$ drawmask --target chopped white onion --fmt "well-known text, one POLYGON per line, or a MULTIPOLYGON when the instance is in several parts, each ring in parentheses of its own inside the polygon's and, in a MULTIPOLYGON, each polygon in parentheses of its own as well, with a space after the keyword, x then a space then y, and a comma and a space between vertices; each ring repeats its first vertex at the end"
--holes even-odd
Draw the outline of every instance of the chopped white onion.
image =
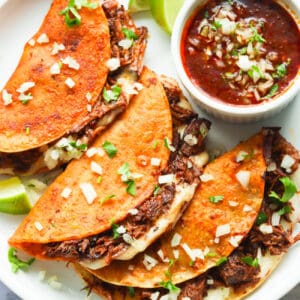
POLYGON ((89 92, 86 93, 86 98, 89 103, 92 99, 92 94, 89 92))
POLYGON ((82 192, 85 197, 88 204, 92 204, 97 197, 97 194, 92 184, 88 183, 82 183, 79 185, 82 192))
POLYGON ((264 234, 269 234, 273 233, 273 229, 272 225, 262 224, 259 226, 259 230, 264 234))
POLYGON ((174 174, 168 174, 166 175, 162 175, 158 177, 158 183, 161 184, 165 184, 174 182, 175 176, 174 174))
POLYGON ((268 172, 272 172, 276 170, 277 168, 277 166, 275 162, 272 162, 268 165, 267 170, 268 172))
POLYGON ((190 146, 192 146, 197 145, 198 141, 197 137, 191 134, 187 134, 184 138, 184 141, 190 146))
POLYGON ((253 210, 253 208, 252 207, 248 205, 244 205, 243 210, 245 212, 249 212, 253 210))
POLYGON ((229 234, 231 230, 230 228, 230 224, 223 224, 225 225, 220 225, 217 227, 215 236, 218 238, 219 237, 229 234))
POLYGON ((62 197, 66 199, 71 195, 72 190, 68 187, 64 188, 64 189, 61 194, 62 197))
POLYGON ((55 55, 59 53, 59 51, 63 51, 65 50, 65 46, 63 44, 59 44, 56 42, 54 42, 53 47, 51 53, 51 55, 55 55))
POLYGON ((214 284, 214 280, 212 279, 207 279, 207 284, 209 285, 213 285, 214 284))
POLYGON ((12 102, 12 94, 9 94, 6 89, 3 89, 2 94, 2 98, 5 106, 11 104, 12 102))
POLYGON ((36 221, 35 223, 34 221, 34 224, 35 228, 39 231, 43 230, 44 227, 43 226, 41 223, 36 221))
POLYGON ((164 257, 164 254, 162 250, 161 249, 157 251, 158 256, 160 257, 163 262, 168 263, 170 260, 169 259, 164 257))
POLYGON ((251 175, 250 171, 240 171, 236 174, 236 178, 242 186, 242 187, 246 189, 248 186, 250 181, 250 177, 251 175))
POLYGON ((157 292, 152 293, 150 296, 150 300, 158 300, 159 296, 160 296, 160 292, 157 291, 157 292))
POLYGON ((229 243, 235 248, 237 248, 238 247, 240 242, 242 241, 243 237, 242 235, 237 235, 235 236, 231 236, 229 240, 229 243))
POLYGON ((250 61, 248 55, 240 55, 238 61, 236 63, 240 69, 244 71, 248 71, 252 68, 253 64, 254 63, 250 61))
POLYGON ((24 82, 17 90, 17 92, 21 94, 23 93, 23 94, 29 90, 36 85, 35 84, 34 82, 24 82))
POLYGON ((65 83, 68 87, 72 89, 75 85, 75 84, 74 80, 69 77, 65 80, 65 83))
POLYGON ((181 242, 182 236, 180 234, 176 233, 175 233, 172 238, 171 243, 171 247, 175 247, 179 246, 180 242, 181 242))
POLYGON ((238 202, 234 201, 228 201, 229 206, 234 207, 236 207, 240 204, 238 202))
POLYGON ((89 148, 86 152, 86 156, 90 158, 97 154, 98 152, 98 148, 92 147, 93 148, 89 148))
POLYGON ((214 176, 210 174, 204 174, 200 176, 200 180, 203 182, 208 182, 214 180, 214 176))
POLYGON ((178 259, 179 257, 179 250, 173 250, 173 254, 175 259, 178 259))
POLYGON ((60 74, 61 70, 59 63, 56 63, 52 65, 50 69, 51 76, 52 75, 56 75, 60 74))
POLYGON ((118 44, 119 46, 127 50, 131 48, 133 44, 133 41, 129 39, 124 39, 118 42, 118 44))
POLYGON ((86 107, 88 112, 92 112, 92 105, 89 104, 88 103, 86 107))
POLYGON ((99 175, 102 175, 103 174, 103 170, 101 166, 97 163, 93 161, 91 163, 91 171, 99 175))
POLYGON ((120 59, 118 58, 112 58, 108 60, 106 64, 110 71, 114 71, 118 69, 119 68, 121 64, 120 63, 120 59))
POLYGON ((34 39, 30 39, 28 42, 29 45, 33 47, 34 45, 35 47, 35 43, 36 43, 34 39))
POLYGON ((40 270, 42 271, 39 271, 38 275, 38 279, 41 281, 44 281, 46 276, 46 271, 44 270, 40 270))
POLYGON ((117 233, 122 234, 126 233, 126 228, 122 225, 120 226, 116 229, 116 231, 117 233))
POLYGON ((49 39, 47 35, 48 34, 43 33, 38 37, 37 41, 40 45, 41 44, 49 43, 49 39))
POLYGON ((148 271, 152 270, 152 268, 153 268, 157 265, 158 261, 152 257, 146 254, 145 253, 143 263, 145 267, 148 271))
POLYGON ((161 163, 161 159, 157 158, 151 158, 151 164, 152 166, 156 166, 159 167, 161 163))
POLYGON ((139 210, 135 208, 131 209, 127 212, 131 215, 133 215, 133 216, 138 214, 139 212, 139 210))
POLYGON ((184 250, 188 256, 189 256, 192 261, 195 261, 197 257, 198 258, 204 260, 204 255, 202 250, 200 249, 192 249, 185 243, 181 245, 184 250))
POLYGON ((133 266, 135 265, 129 265, 128 268, 129 271, 133 271, 135 267, 133 266))
POLYGON ((280 219, 281 217, 278 212, 274 212, 272 215, 271 222, 272 226, 276 226, 280 225, 280 219))
POLYGON ((61 60, 62 63, 68 65, 68 67, 72 69, 79 70, 80 66, 78 62, 73 58, 69 56, 61 60))
POLYGON ((294 158, 289 155, 285 155, 282 160, 281 165, 281 167, 287 170, 291 170, 291 168, 295 163, 296 162, 294 158))

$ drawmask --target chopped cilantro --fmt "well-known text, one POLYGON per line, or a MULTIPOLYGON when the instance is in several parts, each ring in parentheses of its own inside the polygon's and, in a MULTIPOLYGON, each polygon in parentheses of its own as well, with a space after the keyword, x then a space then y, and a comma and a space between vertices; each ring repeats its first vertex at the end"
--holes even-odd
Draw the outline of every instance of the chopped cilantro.
POLYGON ((286 76, 287 72, 287 66, 288 64, 284 62, 284 63, 281 64, 276 67, 276 71, 273 75, 274 78, 279 79, 280 79, 286 76))
POLYGON ((253 148, 249 154, 247 154, 243 155, 244 160, 249 160, 253 158, 254 156, 254 151, 253 148))
POLYGON ((125 175, 128 178, 130 175, 130 168, 128 163, 126 162, 118 169, 117 174, 121 175, 125 175))
POLYGON ((115 145, 108 141, 105 141, 102 146, 103 148, 110 158, 116 157, 115 156, 117 153, 117 147, 116 149, 115 145))
POLYGON ((222 27, 222 25, 219 21, 215 20, 213 22, 212 29, 216 31, 218 31, 216 30, 222 27))
POLYGON ((12 269, 12 271, 15 273, 19 271, 17 270, 25 270, 36 260, 33 258, 29 259, 28 261, 24 261, 19 259, 16 254, 16 249, 12 248, 11 247, 8 251, 8 259, 11 265, 12 269))
POLYGON ((241 261, 250 266, 258 268, 256 267, 259 267, 259 263, 258 258, 253 259, 252 257, 248 256, 244 257, 243 258, 242 256, 241 261))
POLYGON ((120 235, 117 231, 117 230, 119 227, 118 225, 114 223, 114 219, 112 219, 111 222, 111 226, 113 233, 113 238, 116 239, 120 237, 120 235))
POLYGON ((209 199, 210 202, 213 203, 217 203, 221 202, 224 198, 224 196, 210 196, 209 199))
POLYGON ((128 287, 128 291, 129 295, 131 298, 135 297, 135 292, 134 287, 128 287))
POLYGON ((208 11, 205 11, 204 14, 204 18, 208 19, 209 18, 209 14, 208 11))
POLYGON ((213 252, 210 252, 206 254, 205 257, 207 257, 212 258, 217 256, 217 253, 213 252))
POLYGON ((103 179, 102 176, 99 176, 97 179, 97 183, 100 184, 101 183, 103 179))
POLYGON ((156 140, 155 140, 152 145, 152 148, 155 149, 156 149, 158 145, 158 141, 156 140))
POLYGON ((119 98, 121 94, 122 90, 120 86, 116 85, 115 85, 111 87, 111 90, 107 90, 105 87, 103 90, 103 97, 106 102, 109 103, 113 101, 117 101, 119 98))
POLYGON ((30 127, 26 127, 25 130, 26 135, 29 135, 30 133, 30 127))
POLYGON ((270 89, 268 94, 264 97, 265 99, 272 98, 277 93, 279 88, 278 84, 274 84, 270 89))
POLYGON ((174 293, 178 293, 180 292, 180 288, 176 287, 169 279, 168 281, 162 282, 159 283, 160 286, 168 290, 170 291, 168 292, 174 293))
POLYGON ((159 185, 156 185, 154 189, 153 194, 155 196, 157 196, 161 189, 159 185))
POLYGON ((266 213, 261 211, 258 215, 256 219, 256 224, 259 226, 262 224, 267 222, 268 218, 266 214, 266 213))
POLYGON ((250 40, 251 42, 256 41, 256 42, 265 43, 266 41, 257 31, 257 29, 252 25, 250 25, 250 27, 253 33, 253 35, 250 40))
POLYGON ((228 261, 228 258, 226 257, 222 257, 216 262, 216 266, 219 266, 228 261))
POLYGON ((244 47, 238 50, 238 51, 240 55, 243 55, 247 53, 247 47, 244 47))
POLYGON ((265 77, 263 73, 261 71, 258 66, 255 65, 254 64, 248 72, 249 77, 253 78, 252 79, 256 77, 260 79, 260 78, 264 78, 265 77))
POLYGON ((283 184, 284 188, 284 192, 281 198, 275 191, 271 191, 271 192, 269 195, 270 198, 273 198, 280 202, 285 203, 289 201, 295 194, 297 192, 297 188, 294 182, 293 183, 289 177, 284 177, 279 179, 279 181, 283 184))
POLYGON ((278 214, 281 216, 286 214, 291 213, 291 207, 287 205, 285 206, 278 211, 278 214))
POLYGON ((92 3, 87 0, 69 0, 68 2, 68 6, 62 10, 60 11, 59 15, 60 15, 64 16, 67 26, 70 27, 79 26, 81 23, 81 17, 77 10, 79 10, 83 7, 94 9, 98 7, 97 3, 92 3))
POLYGON ((127 188, 126 189, 127 193, 133 196, 136 196, 136 185, 134 180, 129 180, 125 183, 127 184, 127 188))
POLYGON ((87 144, 76 144, 78 143, 74 141, 70 141, 72 142, 69 142, 69 145, 76 149, 80 151, 86 151, 87 149, 87 144))
POLYGON ((194 260, 190 260, 189 265, 191 267, 193 267, 195 265, 195 261, 194 260))
POLYGON ((127 39, 132 40, 134 41, 138 39, 138 35, 132 30, 125 27, 123 27, 122 30, 123 33, 127 39))

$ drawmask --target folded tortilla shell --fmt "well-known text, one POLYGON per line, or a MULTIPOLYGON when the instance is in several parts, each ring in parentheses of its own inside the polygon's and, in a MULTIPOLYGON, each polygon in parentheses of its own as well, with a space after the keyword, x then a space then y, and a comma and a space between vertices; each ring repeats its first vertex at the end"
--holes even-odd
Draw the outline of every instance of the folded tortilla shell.
MULTIPOLYGON (((35 45, 26 44, 18 66, 4 88, 8 93, 12 94, 12 103, 6 106, 0 100, 0 152, 7 152, 11 153, 24 151, 45 145, 63 136, 88 115, 87 104, 94 105, 98 98, 106 81, 108 70, 106 63, 110 56, 110 39, 108 23, 104 13, 100 5, 95 9, 82 8, 79 12, 82 19, 81 25, 68 28, 63 17, 58 13, 68 5, 68 0, 54 0, 51 7, 38 32, 34 35, 35 45), (79 70, 71 69, 67 64, 62 64, 61 73, 57 75, 51 75, 50 68, 56 63, 69 56, 79 63, 79 70), (35 86, 28 91, 34 97, 25 106, 18 98, 20 94, 16 91, 24 82, 34 82, 35 86), (54 42, 65 45, 65 50, 55 55, 51 54, 54 42), (40 44, 37 39, 43 34, 47 35, 49 42, 40 44), (65 84, 67 78, 71 78, 76 84, 72 89, 65 84), (87 93, 92 94, 89 103, 86 97, 87 93)), ((100 1, 92 1, 98 3, 100 1)))
POLYGON ((16 231, 9 241, 11 245, 42 259, 43 244, 87 237, 101 233, 111 228, 112 218, 116 224, 126 218, 129 210, 138 206, 147 198, 151 196, 161 171, 167 164, 170 152, 164 145, 164 138, 172 139, 172 122, 170 108, 163 88, 154 73, 145 68, 141 76, 141 82, 145 88, 132 101, 127 110, 115 123, 96 140, 92 147, 101 148, 105 141, 109 141, 117 147, 118 151, 114 158, 109 158, 106 154, 102 157, 98 155, 89 158, 85 156, 78 160, 72 161, 67 168, 49 187, 16 231), (126 191, 126 186, 117 171, 126 162, 130 165, 130 172, 142 175, 142 177, 136 180, 136 197, 129 195, 126 191), (92 184, 97 194, 97 198, 89 205, 78 185, 82 183, 88 183, 92 184), (92 161, 100 165, 103 170, 102 180, 101 184, 97 183, 98 174, 91 172, 91 166, 92 161), (150 161, 152 157, 160 158, 161 162, 159 167, 150 165, 150 161), (62 197, 61 193, 67 187, 71 189, 71 195, 66 199, 62 197), (101 204, 101 200, 111 195, 115 196, 101 204), (36 221, 41 225, 42 229, 38 230, 36 221), (157 147, 153 147, 153 142, 157 140, 157 147))
POLYGON ((221 257, 227 257, 235 248, 230 242, 233 237, 241 237, 240 242, 247 234, 251 228, 260 209, 264 193, 264 181, 263 176, 266 170, 266 165, 263 153, 263 132, 240 144, 234 149, 208 164, 204 171, 204 176, 213 178, 206 182, 202 182, 185 214, 172 231, 161 238, 158 242, 143 253, 128 262, 114 262, 109 266, 98 271, 91 271, 94 275, 102 280, 116 285, 149 288, 159 287, 159 283, 167 281, 166 272, 172 272, 172 282, 176 284, 186 281, 203 273, 208 269, 214 266, 221 257), (147 270, 144 263, 145 254, 157 260, 157 264, 147 270), (250 175, 249 183, 245 188, 237 178, 238 174, 250 175), (183 247, 194 253, 202 253, 203 258, 198 258, 191 264, 192 258, 183 247), (170 269, 168 260, 163 261, 156 253, 161 250, 165 259, 172 259, 176 262, 170 269), (181 236, 180 245, 172 247, 171 242, 175 234, 181 236), (213 203, 209 200, 213 196, 223 196, 222 202, 213 203), (225 234, 216 239, 216 232, 224 225, 225 234), (236 159, 243 154, 245 158, 238 163, 236 159), (174 250, 178 251, 179 259, 174 258, 174 250))

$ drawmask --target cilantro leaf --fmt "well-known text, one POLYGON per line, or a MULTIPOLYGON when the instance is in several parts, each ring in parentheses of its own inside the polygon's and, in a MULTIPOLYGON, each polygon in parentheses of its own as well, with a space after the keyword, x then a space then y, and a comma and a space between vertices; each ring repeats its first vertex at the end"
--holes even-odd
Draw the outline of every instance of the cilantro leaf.
POLYGON ((120 237, 120 235, 117 230, 119 227, 116 223, 115 225, 113 218, 111 221, 111 226, 113 233, 113 238, 116 239, 120 237))
POLYGON ((268 93, 264 98, 266 99, 271 98, 276 95, 277 91, 278 93, 279 86, 278 84, 274 84, 270 89, 268 93))
POLYGON ((241 261, 250 266, 258 268, 256 267, 259 267, 259 263, 258 258, 253 259, 252 257, 248 256, 244 257, 243 258, 242 256, 241 261))
POLYGON ((121 94, 122 90, 120 86, 116 85, 115 85, 111 87, 111 90, 107 90, 105 87, 103 90, 103 97, 106 102, 109 103, 113 101, 117 101, 119 98, 121 94))
POLYGON ((124 28, 123 26, 122 31, 127 39, 132 40, 134 41, 138 39, 138 35, 132 30, 125 27, 124 28))
POLYGON ((280 79, 286 76, 287 72, 287 66, 288 64, 284 62, 284 63, 281 64, 276 67, 276 71, 273 75, 274 78, 279 79, 280 79))
POLYGON ((8 259, 11 265, 12 269, 12 271, 15 273, 19 271, 17 270, 25 270, 36 260, 33 258, 29 259, 28 261, 24 261, 19 259, 16 254, 16 249, 14 248, 10 248, 8 251, 8 259))
POLYGON ((267 213, 261 212, 260 212, 257 217, 256 222, 256 223, 259 227, 260 225, 267 222, 268 218, 266 214, 267 213))
POLYGON ((157 196, 161 189, 159 185, 156 185, 154 188, 153 195, 156 196, 157 196))
POLYGON ((215 203, 215 204, 220 202, 223 201, 224 197, 225 196, 211 196, 210 195, 209 200, 211 203, 215 203))
POLYGON ((292 211, 290 206, 287 205, 285 206, 278 211, 278 213, 280 216, 291 213, 291 211, 292 211))
POLYGON ((269 195, 270 198, 273 198, 279 201, 280 202, 285 203, 289 201, 295 194, 297 192, 297 188, 294 182, 293 183, 289 177, 284 177, 279 179, 279 181, 283 184, 284 188, 284 192, 281 198, 275 191, 271 191, 271 192, 269 195))
POLYGON ((110 158, 116 157, 115 156, 117 153, 117 147, 116 149, 115 145, 108 141, 105 141, 102 146, 103 148, 110 158))
POLYGON ((256 41, 256 42, 265 43, 266 41, 257 31, 257 29, 252 25, 250 25, 250 27, 253 33, 253 35, 250 39, 251 42, 256 41))
POLYGON ((125 183, 127 184, 127 188, 126 189, 127 193, 133 196, 136 196, 136 185, 134 180, 129 180, 125 183))
POLYGON ((135 292, 134 287, 128 287, 128 293, 131 298, 133 298, 135 296, 135 292))
POLYGON ((160 286, 164 288, 169 290, 169 292, 174 293, 178 293, 180 292, 180 288, 176 287, 169 279, 168 281, 164 281, 159 283, 160 286))
POLYGON ((222 257, 216 262, 216 266, 219 266, 228 261, 228 258, 226 257, 222 257))

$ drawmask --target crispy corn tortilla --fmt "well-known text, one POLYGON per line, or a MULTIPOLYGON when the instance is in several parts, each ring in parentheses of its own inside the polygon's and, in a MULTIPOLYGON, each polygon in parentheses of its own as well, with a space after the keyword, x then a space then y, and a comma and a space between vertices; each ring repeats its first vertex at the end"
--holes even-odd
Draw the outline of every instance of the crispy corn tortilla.
POLYGON ((96 140, 92 147, 101 148, 105 141, 109 141, 117 147, 118 151, 116 156, 111 159, 106 154, 102 157, 97 155, 90 158, 85 156, 78 160, 72 161, 65 170, 46 191, 9 241, 12 246, 23 250, 37 257, 43 258, 43 246, 47 243, 78 239, 101 233, 111 228, 112 218, 116 224, 126 218, 130 209, 139 205, 148 197, 152 195, 154 187, 157 183, 160 172, 167 164, 171 152, 165 147, 163 142, 165 138, 172 140, 172 122, 170 108, 164 91, 155 74, 148 69, 144 69, 141 79, 144 89, 132 101, 127 111, 106 131, 96 140), (144 175, 136 181, 137 190, 135 198, 126 192, 126 186, 117 171, 126 161, 129 165, 131 172, 144 175), (88 204, 79 187, 79 183, 91 183, 97 193, 97 197, 92 204, 88 204), (91 161, 98 163, 103 168, 102 182, 98 185, 97 180, 99 175, 91 171, 91 161), (149 164, 145 165, 141 162, 145 159, 149 161, 153 156, 162 160, 159 167, 149 164), (72 194, 66 199, 60 195, 66 187, 71 188, 72 194), (100 204, 101 200, 110 195, 116 196, 100 204), (43 226, 39 231, 36 226, 37 221, 43 226), (156 149, 152 146, 154 141, 159 141, 156 149))
POLYGON ((108 70, 106 63, 110 56, 110 39, 108 23, 102 8, 100 5, 95 9, 81 8, 80 13, 83 24, 70 28, 66 26, 63 16, 58 15, 60 11, 68 5, 68 0, 54 0, 51 7, 38 32, 34 35, 35 45, 31 46, 27 42, 18 66, 4 88, 8 93, 12 94, 13 102, 6 106, 0 100, 0 152, 14 153, 24 151, 45 145, 63 136, 88 115, 87 107, 88 101, 86 97, 87 92, 91 93, 90 106, 95 104, 106 81, 108 70), (79 70, 73 69, 64 64, 59 75, 51 75, 50 66, 69 56, 76 60, 80 66, 79 70), (25 106, 18 98, 20 94, 16 91, 24 82, 34 82, 35 86, 27 92, 32 94, 33 98, 25 106), (54 42, 64 45, 66 49, 55 55, 51 55, 54 42), (50 43, 38 43, 37 41, 42 34, 47 34, 50 43), (74 88, 69 88, 65 83, 66 78, 71 78, 75 83, 74 88))
POLYGON ((230 242, 230 237, 239 236, 245 237, 251 228, 260 209, 264 193, 264 181, 263 176, 266 169, 266 165, 263 153, 263 132, 240 144, 234 149, 213 161, 204 169, 204 175, 212 175, 213 179, 207 182, 202 182, 195 195, 190 205, 182 218, 171 232, 165 235, 155 244, 129 262, 114 262, 109 266, 98 271, 90 271, 102 280, 116 285, 146 288, 153 288, 158 287, 159 283, 167 280, 166 275, 169 269, 168 261, 163 262, 157 254, 157 250, 162 250, 164 257, 170 259, 175 259, 173 250, 179 250, 179 258, 171 268, 173 284, 177 284, 198 276, 216 264, 221 257, 227 257, 235 248, 230 242), (191 267, 191 259, 183 248, 184 243, 190 248, 216 254, 214 257, 205 257, 205 259, 197 259, 191 267), (245 189, 236 178, 236 174, 241 171, 251 172, 249 184, 245 189), (217 226, 230 224, 230 233, 220 237, 219 241, 215 242, 217 226), (144 263, 145 254, 157 259, 157 264, 150 270, 146 270, 144 263), (180 241, 181 246, 171 247, 171 241, 175 233, 183 237, 180 241), (212 196, 224 196, 223 200, 218 203, 211 203, 209 199, 212 196), (236 162, 237 158, 242 152, 249 154, 242 162, 236 162), (237 202, 237 206, 233 208, 230 201, 237 202))

